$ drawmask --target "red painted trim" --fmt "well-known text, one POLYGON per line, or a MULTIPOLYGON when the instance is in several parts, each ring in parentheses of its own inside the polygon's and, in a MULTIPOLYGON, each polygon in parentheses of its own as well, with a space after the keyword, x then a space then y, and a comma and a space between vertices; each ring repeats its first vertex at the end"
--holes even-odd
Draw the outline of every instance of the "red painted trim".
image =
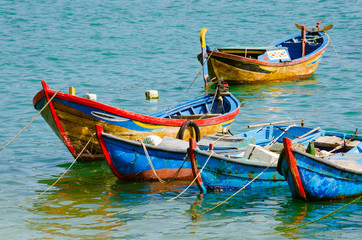
POLYGON ((98 125, 96 125, 96 129, 97 137, 99 141, 102 151, 103 154, 109 166, 114 174, 115 175, 121 180, 124 180, 124 178, 117 170, 110 156, 110 154, 104 140, 102 136, 103 130, 102 126, 98 125))
MULTIPOLYGON (((146 123, 160 125, 177 126, 181 126, 188 120, 180 119, 173 119, 159 118, 146 115, 139 114, 114 107, 94 101, 80 97, 65 93, 59 92, 56 97, 57 98, 82 105, 87 106, 101 110, 107 111, 113 114, 121 116, 133 120, 140 121, 146 123)), ((232 112, 218 117, 203 119, 193 120, 199 126, 204 126, 222 123, 230 120, 236 117, 240 110, 240 106, 232 112)), ((41 92, 37 93, 33 100, 34 107, 40 99, 44 96, 41 92)), ((51 96, 57 91, 51 90, 47 87, 46 91, 44 90, 48 96, 51 96)), ((42 82, 47 86, 43 79, 42 82)))
POLYGON ((201 175, 199 175, 199 170, 198 170, 196 161, 195 154, 194 150, 197 148, 197 144, 195 140, 191 138, 189 140, 188 156, 189 154, 191 165, 191 167, 194 178, 196 178, 196 184, 197 184, 200 190, 203 191, 203 189, 201 186, 203 185, 203 181, 202 180, 201 175), (198 175, 197 179, 196 177, 198 175))
POLYGON ((284 137, 283 142, 285 153, 286 159, 288 167, 289 170, 293 179, 293 183, 297 192, 299 196, 305 200, 307 200, 307 199, 301 180, 299 172, 297 166, 295 158, 292 151, 292 140, 288 139, 290 138, 285 138, 284 137))
POLYGON ((212 54, 211 58, 213 58, 213 56, 217 56, 225 58, 231 59, 242 62, 246 62, 253 63, 264 66, 272 66, 279 67, 295 65, 301 63, 305 62, 319 55, 321 55, 328 45, 329 41, 329 39, 328 38, 328 42, 325 47, 315 53, 304 58, 299 60, 294 60, 290 62, 279 62, 281 63, 264 62, 259 60, 246 58, 246 57, 239 56, 232 54, 225 53, 207 50, 208 54, 212 54))
POLYGON ((305 55, 305 51, 306 35, 306 30, 304 25, 302 25, 301 36, 301 47, 302 47, 301 51, 302 53, 302 57, 306 56, 305 55))
MULTIPOLYGON (((77 157, 77 154, 64 131, 64 130, 56 113, 52 102, 51 101, 48 105, 54 121, 63 139, 63 141, 69 150, 71 154, 75 157, 77 157)), ((49 93, 48 95, 49 89, 49 88, 45 81, 41 80, 43 88, 44 94, 48 102, 49 102, 50 98, 49 93)), ((54 92, 52 95, 51 93, 52 97, 55 92, 54 92)))

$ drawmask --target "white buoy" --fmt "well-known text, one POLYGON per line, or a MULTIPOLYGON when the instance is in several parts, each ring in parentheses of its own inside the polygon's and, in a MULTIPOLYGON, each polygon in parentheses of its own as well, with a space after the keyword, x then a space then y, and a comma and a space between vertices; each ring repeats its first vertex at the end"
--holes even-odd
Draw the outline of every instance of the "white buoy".
POLYGON ((88 93, 86 93, 84 97, 84 98, 95 101, 97 100, 97 98, 96 94, 88 93))
POLYGON ((159 99, 159 95, 157 90, 148 90, 145 92, 146 98, 147 100, 154 99, 159 99))

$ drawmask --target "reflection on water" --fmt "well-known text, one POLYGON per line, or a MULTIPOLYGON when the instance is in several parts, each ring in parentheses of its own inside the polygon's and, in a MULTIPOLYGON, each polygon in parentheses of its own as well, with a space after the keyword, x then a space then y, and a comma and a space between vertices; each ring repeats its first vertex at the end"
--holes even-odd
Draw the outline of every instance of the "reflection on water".
MULTIPOLYGON (((161 198, 163 199, 162 193, 166 193, 166 198, 172 198, 170 192, 176 192, 176 194, 185 188, 191 181, 178 181, 162 183, 158 182, 143 182, 131 183, 123 182, 117 179, 110 170, 107 164, 103 162, 97 162, 95 163, 86 163, 74 165, 56 185, 43 195, 29 203, 28 211, 42 217, 26 221, 29 229, 41 231, 43 233, 64 237, 78 237, 78 231, 85 230, 92 231, 97 237, 102 238, 106 237, 112 229, 122 226, 130 219, 142 218, 144 214, 129 214, 128 212, 138 206, 146 205, 154 200, 161 198)), ((57 180, 61 174, 50 179, 38 181, 39 183, 51 185, 57 180)), ((65 169, 70 166, 68 164, 57 166, 65 169)))
POLYGON ((272 96, 276 97, 286 95, 293 94, 297 94, 312 95, 317 93, 321 91, 322 89, 320 85, 318 85, 318 81, 316 76, 312 76, 312 77, 306 80, 297 81, 291 82, 281 82, 261 84, 249 85, 242 85, 230 86, 230 91, 237 96, 241 95, 241 96, 245 95, 245 97, 249 97, 253 96, 257 98, 264 98, 272 96))
POLYGON ((205 213, 229 197, 233 193, 210 193, 198 195, 196 200, 190 204, 190 208, 186 212, 191 215, 199 215, 190 226, 200 226, 204 227, 211 222, 219 222, 223 220, 231 222, 238 222, 239 228, 257 228, 259 234, 264 234, 269 237, 277 239, 282 236, 294 239, 299 239, 312 238, 316 236, 330 236, 329 231, 339 231, 342 229, 349 229, 358 230, 362 223, 355 220, 362 216, 362 211, 360 203, 350 205, 338 212, 321 220, 301 228, 288 232, 289 228, 296 227, 322 217, 338 209, 351 201, 351 200, 319 202, 313 202, 307 203, 292 197, 287 186, 280 186, 282 187, 263 189, 247 189, 243 191, 212 211, 205 213))
MULTIPOLYGON (((114 237, 117 229, 117 236, 130 236, 139 237, 142 232, 138 228, 138 222, 153 222, 148 228, 160 227, 159 221, 167 222, 179 215, 185 222, 185 227, 197 230, 202 228, 204 233, 221 226, 247 231, 259 235, 281 231, 270 238, 277 239, 282 236, 287 238, 302 239, 317 236, 329 236, 323 229, 334 231, 347 228, 358 229, 361 225, 355 220, 362 216, 361 205, 353 204, 332 216, 315 223, 291 232, 282 232, 291 227, 295 227, 323 216, 341 207, 349 201, 307 203, 293 198, 287 186, 261 189, 246 189, 233 197, 225 203, 210 212, 203 214, 223 201, 233 194, 229 192, 199 194, 199 189, 195 185, 174 201, 167 201, 178 194, 188 186, 189 181, 183 181, 163 184, 159 182, 146 182, 130 183, 119 181, 112 173, 104 162, 99 163, 76 164, 50 191, 36 199, 26 205, 27 211, 36 216, 26 221, 26 228, 45 236, 77 238, 85 238, 84 233, 92 234, 93 238, 105 239, 114 237), (202 214, 199 218, 192 220, 192 215, 202 214)), ((61 174, 50 179, 40 181, 40 183, 50 185, 54 183, 61 174)), ((161 231, 168 232, 167 225, 161 225, 161 231)), ((60 166, 66 169, 70 164, 60 166)), ((203 238, 213 237, 206 234, 203 238)), ((234 236, 231 232, 230 237, 234 236)))
MULTIPOLYGON (((321 111, 319 103, 323 100, 318 98, 316 99, 312 96, 321 96, 326 87, 317 80, 315 76, 307 80, 292 82, 283 82, 255 85, 248 85, 234 86, 230 87, 230 91, 234 94, 241 103, 242 106, 239 115, 242 118, 237 118, 236 122, 240 121, 246 125, 295 119, 296 120, 305 119, 307 124, 313 123, 309 119, 316 121, 321 111)), ((233 126, 237 125, 241 130, 239 122, 233 125, 233 126)))

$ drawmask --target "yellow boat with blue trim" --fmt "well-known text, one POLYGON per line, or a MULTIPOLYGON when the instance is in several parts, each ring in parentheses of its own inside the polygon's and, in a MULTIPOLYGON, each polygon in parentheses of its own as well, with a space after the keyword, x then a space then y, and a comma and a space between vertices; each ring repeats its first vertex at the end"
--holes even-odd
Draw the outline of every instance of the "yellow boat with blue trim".
POLYGON ((205 36, 207 29, 202 29, 200 33, 201 52, 198 56, 199 61, 203 66, 204 78, 206 87, 213 84, 213 79, 220 78, 227 82, 229 85, 256 84, 268 82, 282 81, 301 80, 309 78, 316 70, 323 54, 329 43, 329 38, 326 31, 333 27, 333 25, 325 26, 320 26, 320 20, 315 27, 309 27, 295 24, 302 31, 276 41, 269 45, 260 47, 244 47, 240 46, 232 47, 227 47, 212 49, 206 45, 205 36))
POLYGON ((190 137, 200 139, 204 136, 209 135, 228 130, 231 124, 240 111, 240 101, 228 92, 227 88, 217 88, 215 92, 201 97, 149 115, 144 115, 107 105, 85 98, 75 96, 73 91, 69 93, 57 92, 48 88, 50 87, 42 80, 43 90, 39 91, 34 97, 33 102, 35 109, 39 111, 47 104, 48 104, 41 113, 42 116, 56 134, 66 146, 75 159, 87 144, 87 146, 84 151, 78 159, 78 161, 88 161, 105 160, 98 141, 95 136, 92 138, 96 132, 95 125, 100 125, 106 132, 116 136, 132 140, 143 139, 150 135, 156 135, 162 138, 166 136, 187 140, 190 137), (91 139, 90 144, 86 143, 91 139))

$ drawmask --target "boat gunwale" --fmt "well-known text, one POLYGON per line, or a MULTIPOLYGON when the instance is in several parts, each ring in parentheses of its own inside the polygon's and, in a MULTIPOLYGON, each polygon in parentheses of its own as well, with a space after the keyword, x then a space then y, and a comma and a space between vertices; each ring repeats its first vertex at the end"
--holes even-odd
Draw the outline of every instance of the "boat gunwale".
MULTIPOLYGON (((354 169, 343 167, 332 162, 326 159, 323 159, 300 150, 291 148, 292 152, 295 153, 299 154, 305 157, 310 158, 313 160, 317 161, 318 163, 326 165, 337 170, 355 174, 362 175, 362 170, 360 171, 354 169)), ((302 167, 297 164, 297 167, 300 168, 300 167, 309 171, 313 171, 307 168, 303 167, 302 167)), ((348 155, 347 153, 346 155, 348 155)), ((299 161, 301 161, 300 159, 299 161)), ((315 172, 314 170, 313 172, 315 172)))
MULTIPOLYGON (((143 122, 156 125, 177 126, 182 126, 188 119, 173 119, 154 117, 153 116, 136 113, 119 108, 114 107, 109 105, 94 101, 77 96, 66 93, 59 91, 55 98, 63 99, 63 100, 97 109, 121 116, 129 119, 143 122)), ((220 124, 234 118, 238 115, 241 106, 239 102, 234 95, 229 95, 230 99, 234 102, 237 107, 233 110, 231 112, 210 118, 202 119, 198 119, 192 120, 199 126, 205 126, 212 125, 220 123, 220 124)), ((40 100, 46 96, 45 92, 46 90, 50 98, 55 94, 56 90, 46 89, 48 90, 42 89, 33 97, 33 102, 34 108, 40 100)))
MULTIPOLYGON (((210 56, 211 52, 212 54, 210 58, 213 58, 213 54, 219 57, 226 58, 234 60, 241 62, 246 62, 253 63, 259 65, 274 67, 280 67, 297 65, 298 64, 303 63, 322 54, 329 44, 329 39, 327 36, 323 36, 323 44, 312 53, 305 56, 296 60, 292 60, 287 62, 279 62, 277 63, 261 61, 256 59, 252 59, 245 57, 228 53, 226 53, 210 50, 206 50, 209 56, 210 56), (326 43, 326 39, 328 40, 326 43)), ((294 34, 279 40, 271 44, 276 44, 280 42, 281 40, 286 39, 290 39, 294 36, 299 34, 294 34)))
MULTIPOLYGON (((129 144, 129 145, 138 147, 142 148, 142 152, 143 151, 142 144, 141 143, 136 141, 123 138, 110 134, 103 132, 102 131, 101 136, 104 138, 109 138, 109 139, 122 142, 124 144, 129 144)), ((173 153, 180 154, 187 154, 187 149, 181 150, 182 149, 164 147, 160 147, 149 144, 144 143, 145 147, 146 145, 147 150, 151 150, 158 151, 173 153)), ((143 153, 142 155, 145 155, 144 152, 143 153)))
MULTIPOLYGON (((269 166, 272 168, 276 168, 277 164, 277 162, 271 165, 270 164, 271 163, 262 162, 258 162, 250 160, 247 160, 241 157, 242 158, 235 159, 221 155, 216 154, 216 155, 213 154, 209 159, 214 158, 218 161, 223 161, 230 162, 238 164, 245 165, 260 167, 265 167, 265 168, 269 166)), ((203 155, 203 156, 208 158, 210 156, 211 152, 206 150, 196 149, 195 148, 195 153, 198 154, 203 155)), ((197 158, 197 155, 194 157, 197 158)))

